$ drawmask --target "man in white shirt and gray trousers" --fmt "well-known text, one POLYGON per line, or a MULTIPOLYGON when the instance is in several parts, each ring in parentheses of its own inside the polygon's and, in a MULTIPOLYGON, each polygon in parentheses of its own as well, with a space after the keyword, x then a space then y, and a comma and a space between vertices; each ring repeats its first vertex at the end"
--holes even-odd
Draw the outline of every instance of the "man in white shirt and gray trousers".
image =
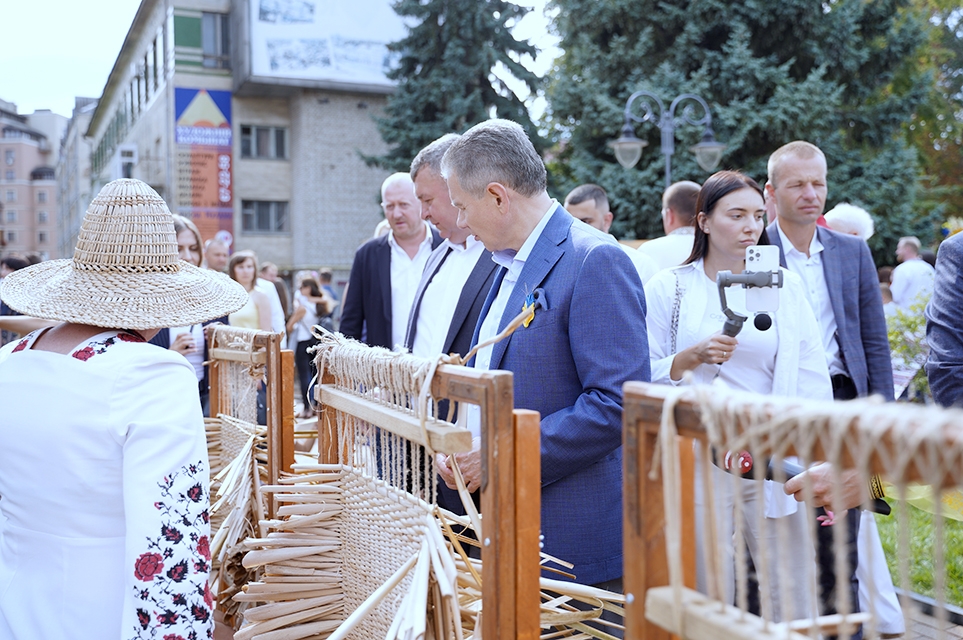
MULTIPOLYGON (((876 393, 888 401, 894 400, 892 369, 887 332, 877 274, 868 246, 860 238, 817 227, 816 221, 823 212, 828 192, 826 157, 819 148, 807 142, 794 141, 778 149, 769 157, 767 191, 776 208, 778 220, 767 227, 769 240, 780 249, 780 265, 802 276, 809 302, 822 332, 835 399, 844 401, 876 393)), ((867 489, 859 484, 856 472, 842 471, 842 493, 835 503, 849 510, 845 521, 849 528, 847 560, 851 576, 837 578, 835 571, 831 527, 817 527, 817 555, 820 567, 820 614, 835 613, 843 590, 848 586, 848 599, 853 611, 859 601, 858 594, 856 540, 861 514, 858 508, 867 489)), ((814 488, 814 506, 833 508, 833 474, 825 465, 810 470, 814 488)), ((803 501, 803 474, 787 481, 785 490, 803 501)), ((852 638, 862 638, 859 630, 852 638)))

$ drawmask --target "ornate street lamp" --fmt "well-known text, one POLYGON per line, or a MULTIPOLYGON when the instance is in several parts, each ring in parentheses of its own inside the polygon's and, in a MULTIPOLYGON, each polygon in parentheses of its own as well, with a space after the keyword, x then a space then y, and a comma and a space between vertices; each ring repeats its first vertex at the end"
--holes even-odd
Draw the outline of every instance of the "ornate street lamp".
POLYGON ((643 148, 648 144, 634 135, 633 122, 654 122, 661 130, 661 151, 665 158, 665 179, 666 187, 671 186, 671 157, 674 153, 674 129, 687 123, 695 126, 706 125, 701 141, 689 148, 694 154, 699 165, 704 171, 711 171, 718 165, 726 145, 715 140, 711 124, 711 115, 707 103, 700 97, 694 94, 681 94, 673 100, 667 111, 658 96, 646 91, 637 91, 628 98, 624 113, 624 124, 619 138, 608 143, 613 150, 619 163, 626 168, 631 168, 639 161, 643 148), (632 103, 641 97, 645 112, 640 118, 632 113, 632 103), (691 102, 683 108, 681 115, 675 116, 677 105, 687 100, 691 102), (696 112, 692 102, 698 103, 704 114, 701 118, 696 119, 696 112), (658 107, 657 111, 653 110, 653 103, 658 107))

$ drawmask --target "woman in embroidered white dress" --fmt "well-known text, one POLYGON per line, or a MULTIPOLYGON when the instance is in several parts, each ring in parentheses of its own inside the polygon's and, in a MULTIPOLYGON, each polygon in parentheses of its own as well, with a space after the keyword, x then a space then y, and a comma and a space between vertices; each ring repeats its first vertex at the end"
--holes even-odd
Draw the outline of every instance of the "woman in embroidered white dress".
MULTIPOLYGON (((763 191, 755 181, 739 172, 723 171, 710 176, 697 198, 697 222, 692 254, 684 265, 659 272, 646 284, 647 320, 653 382, 679 385, 685 372, 690 372, 694 382, 707 384, 718 379, 728 387, 758 393, 832 400, 831 385, 818 325, 805 297, 801 278, 783 269, 784 286, 779 295, 779 306, 769 330, 759 331, 750 320, 736 338, 722 335, 724 320, 716 284, 716 273, 725 270, 740 274, 744 269, 746 249, 757 244, 769 244, 765 235, 763 191)), ((794 551, 787 560, 793 579, 778 582, 778 562, 770 562, 770 584, 776 593, 760 594, 771 601, 763 605, 774 620, 808 617, 815 609, 815 558, 805 512, 777 483, 735 478, 713 466, 717 517, 722 526, 719 535, 725 557, 723 568, 727 602, 733 603, 735 584, 733 573, 733 497, 726 493, 735 483, 746 504, 745 530, 751 556, 758 558, 758 544, 774 549, 778 542, 787 541, 794 551), (754 508, 764 508, 767 526, 757 530, 758 517, 749 514, 754 508), (788 590, 789 612, 781 611, 781 591, 788 590), (779 533, 772 519, 782 520, 784 531, 779 533)), ((727 303, 733 311, 752 317, 746 309, 744 288, 738 286, 727 289, 727 303)), ((706 591, 702 543, 697 545, 699 590, 706 591)), ((697 503, 701 503, 702 481, 696 481, 697 503)))
POLYGON ((205 435, 193 368, 181 355, 146 343, 162 327, 190 325, 234 311, 247 302, 246 292, 223 275, 199 269, 178 259, 176 236, 168 207, 150 187, 137 180, 120 180, 107 184, 90 206, 82 225, 73 259, 44 262, 4 279, 0 295, 12 307, 32 316, 61 321, 0 349, 0 597, 0 638, 22 640, 167 638, 189 640, 211 637, 213 627, 209 572, 208 466, 205 435))

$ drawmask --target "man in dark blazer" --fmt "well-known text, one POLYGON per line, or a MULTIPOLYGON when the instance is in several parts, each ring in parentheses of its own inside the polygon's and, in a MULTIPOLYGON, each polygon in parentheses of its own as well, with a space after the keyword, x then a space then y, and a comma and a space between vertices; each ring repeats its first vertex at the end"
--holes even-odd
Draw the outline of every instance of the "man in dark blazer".
POLYGON ((430 256, 418 287, 408 323, 405 345, 413 354, 428 357, 451 353, 465 354, 470 348, 474 328, 497 266, 484 246, 465 229, 457 227, 458 210, 451 204, 446 180, 441 175, 441 158, 458 136, 448 133, 421 150, 412 162, 410 174, 414 181, 416 194, 422 206, 422 218, 433 224, 443 240, 430 256))
POLYGON ((390 349, 403 344, 408 316, 420 278, 431 251, 441 242, 441 237, 420 218, 420 204, 415 196, 413 183, 408 173, 397 173, 388 177, 382 185, 382 206, 391 230, 388 234, 368 241, 359 248, 355 255, 346 290, 339 331, 346 336, 363 341, 372 346, 382 346, 390 349))
MULTIPOLYGON (((496 334, 525 308, 534 314, 509 337, 478 352, 475 368, 511 370, 514 374, 514 406, 541 413, 541 525, 546 553, 571 562, 578 582, 621 589, 622 563, 621 435, 622 431, 622 385, 629 380, 650 380, 644 293, 637 271, 615 241, 574 218, 547 194, 545 166, 521 126, 504 120, 489 120, 473 127, 451 146, 441 161, 453 204, 459 209, 458 224, 481 240, 500 265, 479 317, 473 342, 478 343, 496 334)), ((456 455, 459 463, 479 452, 456 455)))
MULTIPOLYGON (((776 150, 769 159, 766 191, 775 205, 777 219, 766 229, 770 241, 780 248, 780 264, 803 277, 809 300, 822 332, 835 400, 846 400, 876 394, 891 402, 894 398, 891 358, 877 272, 867 245, 862 239, 817 226, 817 220, 823 213, 828 192, 826 158, 819 148, 807 142, 794 141, 776 150)), ((862 503, 863 491, 855 474, 850 473, 848 482, 844 482, 845 495, 836 497, 847 509, 850 603, 858 603, 858 584, 856 578, 856 537, 860 515, 855 507, 862 503)), ((818 527, 817 555, 819 559, 821 614, 836 613, 836 580, 831 528, 818 527)), ((816 494, 814 507, 831 506, 832 473, 825 465, 810 473, 816 485, 826 487, 828 491, 816 494)), ((801 500, 805 483, 802 475, 786 482, 786 491, 801 500)))
MULTIPOLYGON (((436 227, 444 241, 431 254, 416 293, 409 319, 405 345, 416 356, 434 358, 441 354, 457 353, 462 356, 469 351, 476 323, 493 279, 497 265, 482 243, 457 224, 458 211, 451 203, 446 180, 441 175, 441 158, 459 135, 447 134, 421 150, 412 162, 410 173, 414 180, 416 195, 422 204, 422 217, 436 227)), ((437 499, 439 506, 460 514, 466 513, 457 492, 439 481, 437 499)), ((449 403, 443 402, 438 407, 439 415, 447 417, 449 403)), ((479 497, 476 490, 473 496, 478 507, 479 497)))
POLYGON ((925 368, 935 401, 944 406, 963 406, 963 320, 960 315, 963 308, 963 233, 958 233, 942 242, 938 251, 933 295, 925 311, 927 321, 926 334, 930 350, 925 368))

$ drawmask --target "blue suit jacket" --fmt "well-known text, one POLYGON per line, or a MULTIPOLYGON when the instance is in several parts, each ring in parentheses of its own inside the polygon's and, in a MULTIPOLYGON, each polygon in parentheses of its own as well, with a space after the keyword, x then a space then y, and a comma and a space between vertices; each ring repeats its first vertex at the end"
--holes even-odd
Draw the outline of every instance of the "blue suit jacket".
MULTIPOLYGON (((637 271, 623 250, 596 230, 574 219, 560 205, 554 212, 524 266, 499 323, 499 332, 520 312, 529 292, 537 299, 534 320, 494 346, 490 368, 513 371, 515 408, 537 410, 541 415, 542 530, 545 552, 572 563, 579 583, 594 584, 622 576, 622 385, 629 380, 650 380, 650 373, 643 289, 637 271)), ((477 344, 479 329, 496 296, 506 270, 500 266, 479 318, 473 342, 477 344)))
POLYGON ((963 233, 953 236, 942 242, 938 252, 933 295, 926 308, 926 333, 930 351, 925 367, 934 399, 940 404, 946 406, 963 404, 963 320, 960 315, 963 311, 963 233))
MULTIPOLYGON (((837 326, 837 337, 844 365, 860 396, 878 394, 891 402, 894 398, 892 364, 877 272, 867 244, 859 238, 817 226, 817 237, 823 246, 822 261, 825 279, 837 326)), ((767 228, 769 241, 780 248, 780 265, 787 266, 779 232, 774 223, 767 228)))

